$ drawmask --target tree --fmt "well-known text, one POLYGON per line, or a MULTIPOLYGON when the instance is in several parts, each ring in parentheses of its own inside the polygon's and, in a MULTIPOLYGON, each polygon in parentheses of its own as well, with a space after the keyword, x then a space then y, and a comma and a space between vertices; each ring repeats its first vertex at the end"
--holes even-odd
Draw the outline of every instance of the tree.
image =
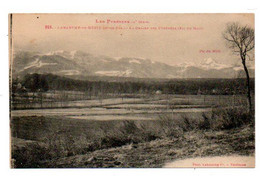
POLYGON ((44 92, 48 91, 49 88, 47 78, 43 75, 39 75, 41 74, 33 73, 35 74, 30 74, 26 75, 24 79, 24 83, 25 87, 29 89, 30 91, 35 92, 40 91, 44 91, 44 92))
POLYGON ((247 96, 249 105, 249 110, 251 113, 252 109, 251 95, 250 82, 250 78, 248 69, 246 63, 247 60, 250 59, 250 54, 253 50, 255 45, 254 36, 254 31, 255 30, 250 27, 246 26, 242 26, 237 23, 231 23, 227 24, 226 29, 223 33, 223 37, 227 42, 229 47, 234 53, 239 55, 246 75, 247 92, 247 96))

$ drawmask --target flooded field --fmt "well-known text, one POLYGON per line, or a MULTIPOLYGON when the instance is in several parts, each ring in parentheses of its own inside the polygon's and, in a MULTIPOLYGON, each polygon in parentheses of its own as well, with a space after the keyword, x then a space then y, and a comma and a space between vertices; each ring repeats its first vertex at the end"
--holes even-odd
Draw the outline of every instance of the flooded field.
POLYGON ((225 108, 238 106, 246 102, 246 97, 240 96, 229 96, 219 96, 209 95, 205 96, 197 95, 160 95, 148 98, 114 98, 104 99, 101 101, 96 99, 92 100, 83 100, 66 102, 67 106, 47 108, 36 108, 13 110, 11 112, 11 131, 12 137, 25 140, 42 142, 46 144, 46 139, 49 143, 53 137, 56 143, 73 139, 75 145, 79 145, 84 149, 83 145, 91 146, 93 142, 98 142, 101 136, 104 141, 107 135, 115 136, 114 134, 121 130, 120 134, 126 135, 124 129, 128 132, 132 128, 131 124, 134 123, 134 130, 136 134, 140 130, 152 130, 155 132, 158 128, 164 131, 162 133, 168 133, 166 128, 160 126, 169 126, 168 130, 172 128, 170 124, 182 124, 185 118, 200 120, 203 113, 210 114, 213 108, 225 108), (76 141, 86 142, 86 144, 78 144, 76 141), (168 118, 172 119, 168 122, 168 118))
MULTIPOLYGON (((130 121, 150 123, 154 123, 161 118, 166 117, 177 119, 184 116, 190 118, 201 118, 202 113, 210 113, 212 109, 217 105, 219 99, 218 97, 188 96, 179 95, 171 96, 160 95, 155 97, 147 98, 112 98, 101 100, 85 100, 66 102, 67 106, 52 108, 32 108, 28 109, 12 110, 11 113, 12 136, 28 140, 38 140, 42 141, 47 136, 57 131, 74 131, 72 136, 80 136, 87 131, 90 131, 96 134, 102 127, 107 125, 109 129, 116 129, 126 121, 130 121), (212 105, 207 104, 210 100, 212 105)), ((228 97, 232 100, 232 95, 228 97)))
MULTIPOLYGON (((194 142, 184 139, 183 135, 190 131, 196 132, 197 141, 201 140, 201 130, 213 129, 217 126, 222 126, 222 117, 234 113, 234 117, 246 111, 237 112, 233 111, 247 106, 247 99, 245 95, 184 95, 162 94, 132 94, 110 95, 106 97, 99 96, 85 97, 77 100, 77 97, 61 98, 52 98, 53 95, 59 95, 56 91, 56 94, 36 95, 26 94, 30 97, 17 97, 16 101, 11 102, 11 119, 10 119, 12 147, 12 157, 16 159, 15 164, 21 167, 38 167, 42 166, 46 167, 46 160, 49 167, 53 167, 52 163, 57 159, 66 159, 72 156, 81 156, 91 157, 92 152, 114 149, 118 149, 118 147, 128 147, 133 145, 140 144, 141 153, 144 153, 142 145, 154 141, 159 144, 158 140, 179 140, 180 148, 186 145, 187 141, 192 143, 187 146, 194 147, 194 142)), ((168 152, 173 150, 168 148, 168 144, 165 144, 163 156, 169 157, 168 152)), ((87 164, 92 164, 96 162, 85 162, 82 168, 87 164)), ((162 147, 155 148, 157 153, 162 147)), ((207 151, 208 144, 205 144, 205 151, 207 151)), ((110 160, 102 157, 101 161, 110 160)), ((211 142, 211 139, 204 140, 211 142)), ((173 160, 166 160, 170 162, 173 160)))
POLYGON ((52 106, 52 108, 44 107, 46 108, 34 108, 38 106, 38 105, 33 106, 29 109, 11 110, 11 116, 14 117, 41 116, 45 117, 68 118, 78 119, 93 120, 151 120, 161 115, 165 114, 169 114, 173 115, 187 113, 185 114, 209 112, 212 108, 217 107, 237 106, 241 103, 246 103, 246 97, 240 96, 219 96, 209 95, 205 96, 199 95, 177 95, 167 96, 161 95, 149 99, 135 98, 114 98, 99 100, 87 100, 73 101, 63 102, 63 106, 52 106))

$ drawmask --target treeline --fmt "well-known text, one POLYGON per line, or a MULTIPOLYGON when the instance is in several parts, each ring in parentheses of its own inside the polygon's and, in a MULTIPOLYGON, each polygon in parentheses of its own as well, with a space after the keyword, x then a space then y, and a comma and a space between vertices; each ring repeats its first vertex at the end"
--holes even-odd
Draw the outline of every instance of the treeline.
MULTIPOLYGON (((246 91, 246 84, 245 79, 181 79, 162 81, 157 81, 151 79, 147 81, 114 81, 99 81, 77 80, 72 79, 51 74, 39 74, 35 73, 33 74, 28 74, 21 80, 16 79, 12 81, 12 91, 15 92, 23 91, 24 92, 45 92, 49 90, 79 91, 87 92, 92 94, 109 93, 119 94, 120 93, 144 93, 153 94, 157 93, 168 94, 220 94, 224 95, 237 94, 244 94, 246 91)), ((251 81, 251 88, 254 93, 254 78, 251 81)))

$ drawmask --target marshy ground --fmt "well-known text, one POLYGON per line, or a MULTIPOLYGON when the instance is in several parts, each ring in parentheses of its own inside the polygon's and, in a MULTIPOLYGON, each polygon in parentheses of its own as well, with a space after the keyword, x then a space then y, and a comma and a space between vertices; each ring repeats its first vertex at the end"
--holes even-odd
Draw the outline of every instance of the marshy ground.
POLYGON ((64 168, 129 167, 139 167, 143 168, 164 167, 166 163, 182 159, 199 157, 240 155, 245 156, 254 156, 255 148, 254 139, 254 115, 248 114, 243 106, 237 107, 241 102, 245 102, 246 98, 240 98, 232 96, 210 96, 206 97, 200 96, 176 96, 166 97, 161 95, 153 99, 127 99, 104 100, 101 105, 100 101, 89 101, 89 107, 77 107, 65 108, 13 110, 11 113, 12 147, 12 167, 19 168, 57 168, 64 168))

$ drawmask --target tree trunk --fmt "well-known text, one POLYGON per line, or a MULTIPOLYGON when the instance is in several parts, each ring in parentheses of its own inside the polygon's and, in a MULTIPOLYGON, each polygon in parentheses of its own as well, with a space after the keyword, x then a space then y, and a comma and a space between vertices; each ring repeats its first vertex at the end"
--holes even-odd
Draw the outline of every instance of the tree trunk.
POLYGON ((242 62, 246 75, 246 77, 247 81, 246 79, 247 85, 247 93, 249 108, 249 112, 253 111, 252 110, 251 94, 250 83, 250 79, 248 70, 246 64, 245 60, 244 58, 242 62))

